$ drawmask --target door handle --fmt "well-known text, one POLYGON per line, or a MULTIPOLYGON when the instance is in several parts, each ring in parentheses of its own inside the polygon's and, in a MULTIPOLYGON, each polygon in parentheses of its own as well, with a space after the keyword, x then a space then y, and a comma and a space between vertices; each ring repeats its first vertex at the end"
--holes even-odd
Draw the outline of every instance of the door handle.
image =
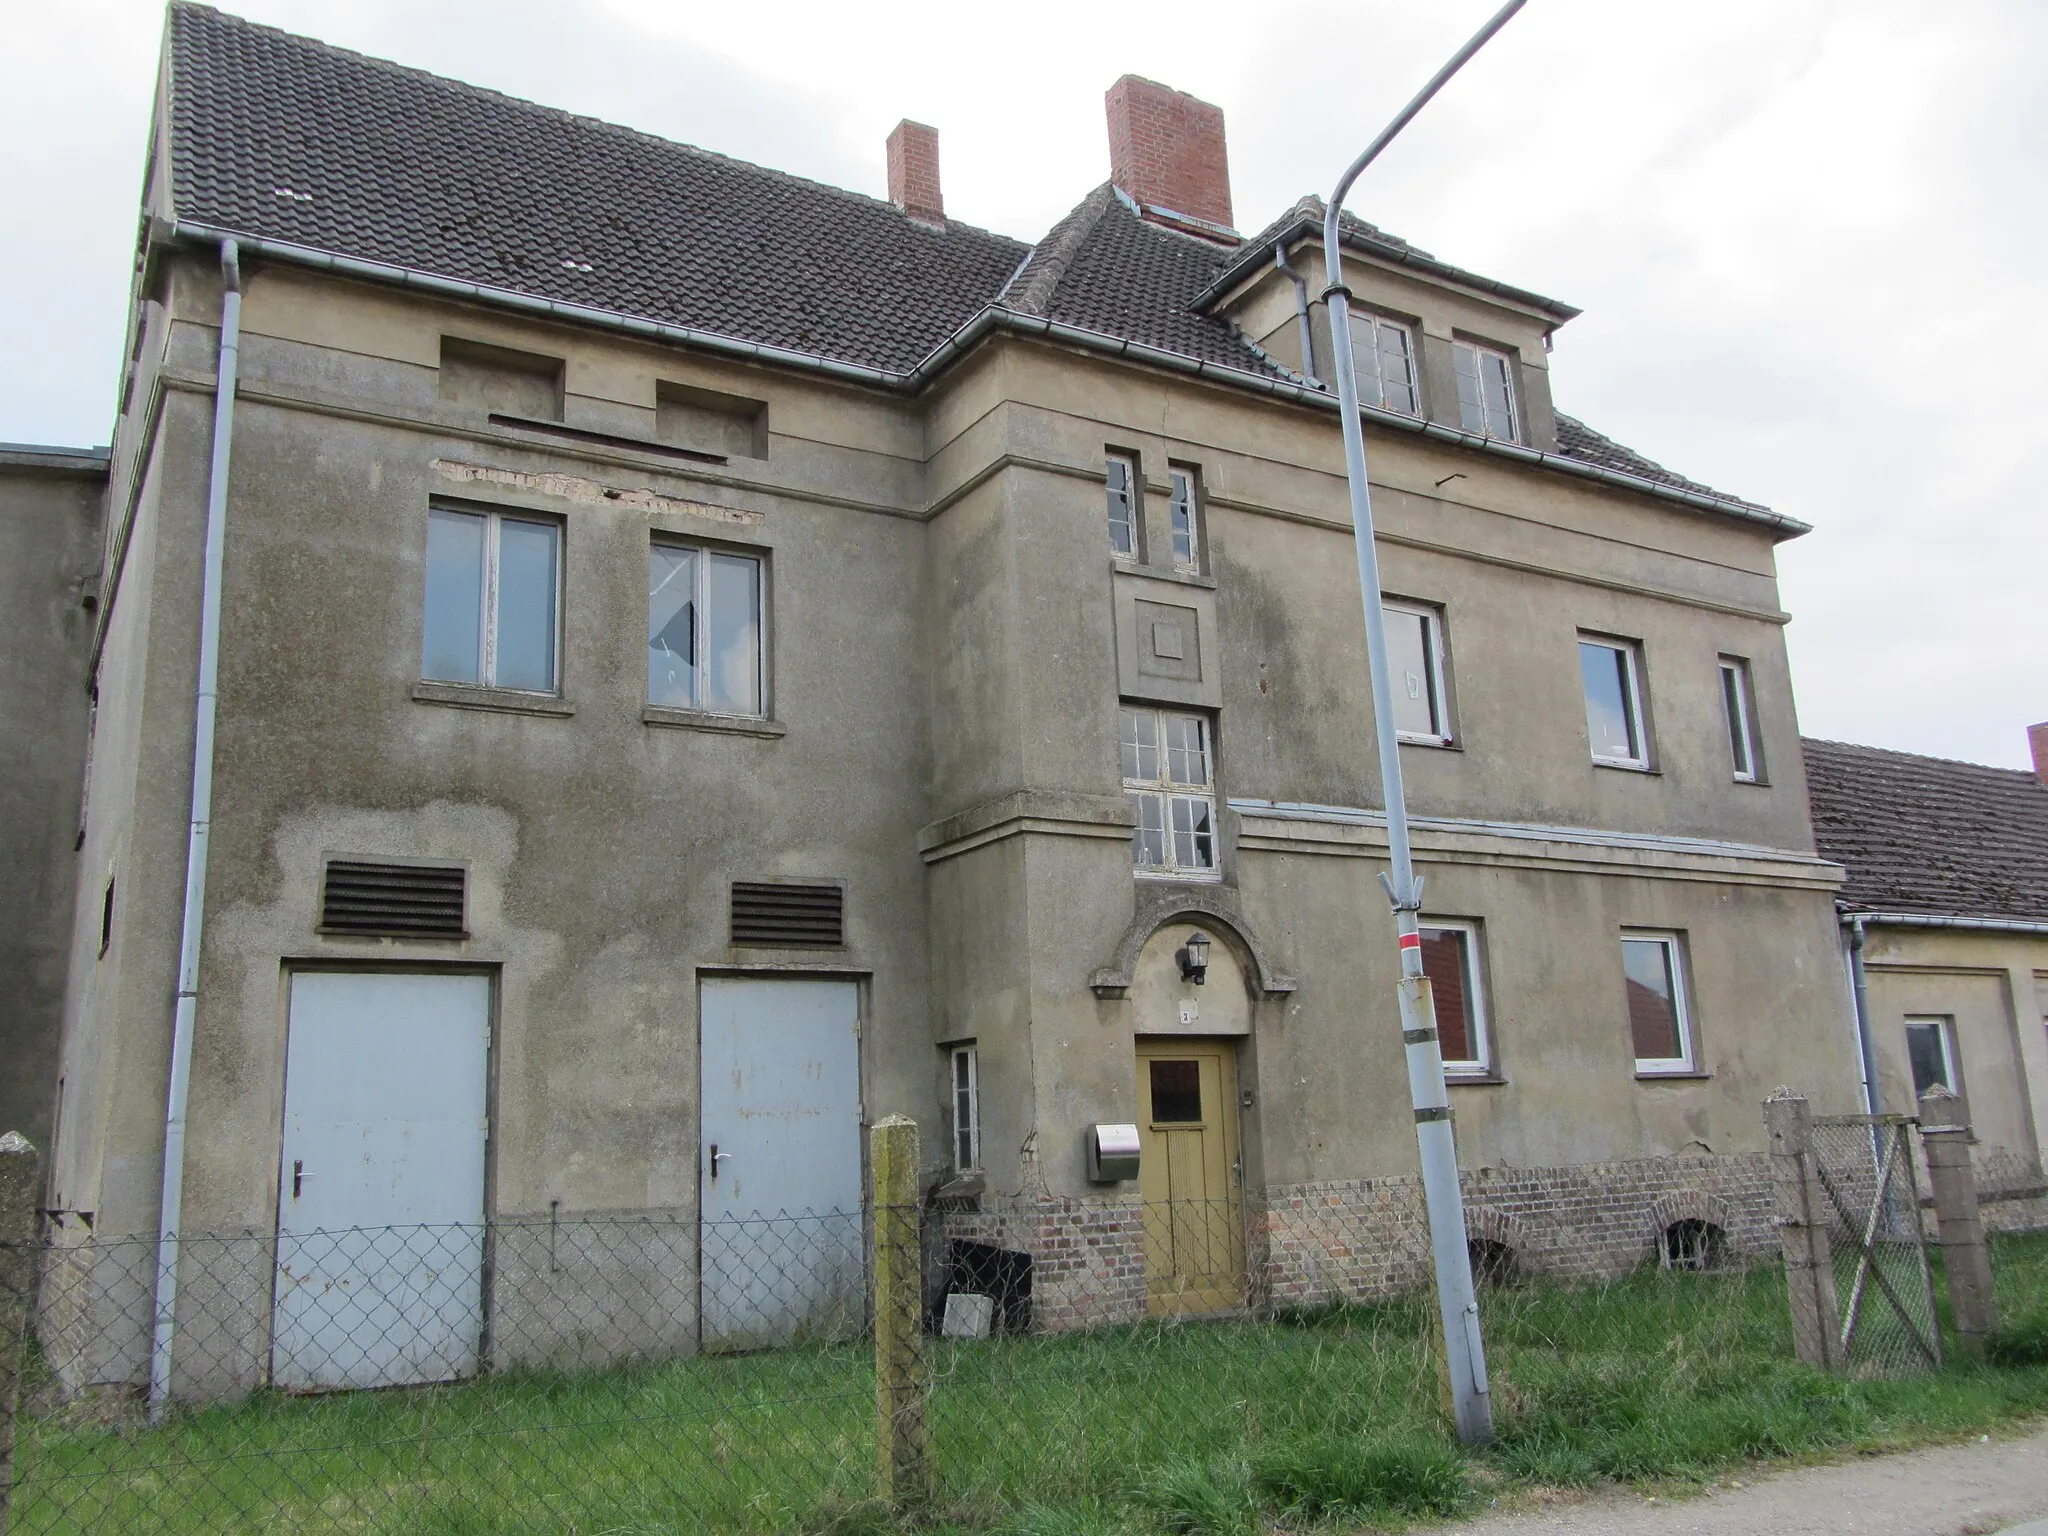
POLYGON ((735 1154, 719 1152, 718 1143, 710 1143, 709 1151, 710 1176, 715 1182, 718 1172, 718 1166, 721 1159, 730 1160, 735 1154))
POLYGON ((304 1179, 311 1176, 305 1173, 302 1159, 295 1159, 293 1164, 292 1197, 296 1199, 300 1198, 304 1179))

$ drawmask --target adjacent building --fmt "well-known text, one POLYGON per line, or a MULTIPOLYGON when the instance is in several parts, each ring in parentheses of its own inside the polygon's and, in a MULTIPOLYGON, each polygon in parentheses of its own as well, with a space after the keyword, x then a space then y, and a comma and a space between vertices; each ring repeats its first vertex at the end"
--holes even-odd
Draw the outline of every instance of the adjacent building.
MULTIPOLYGON (((79 849, 50 1204, 81 1274, 118 1237, 255 1244, 261 1263, 108 1267, 64 1322, 106 1338, 98 1375, 142 1379, 152 1307, 180 1389, 389 1380, 469 1369, 533 1275, 496 1233, 621 1216, 691 1240, 587 1270, 576 1283, 663 1297, 641 1340, 740 1341, 782 1328, 761 1298, 718 1290, 717 1243, 765 1213, 809 1213, 815 1264, 858 1263, 863 1125, 899 1111, 926 1127, 927 1184, 951 1229, 1029 1257, 1040 1325, 1404 1286, 1425 1274, 1359 599, 1321 301, 1320 205, 1307 199, 1249 238, 1235 231, 1221 113, 1135 76, 1108 92, 1112 176, 1033 246, 946 217, 935 133, 906 121, 891 138, 885 203, 174 3, 170 9, 90 651, 97 704, 79 849), (330 1375, 302 1298, 307 1233, 401 1226, 461 1232, 435 1363, 330 1375), (1138 1179, 1091 1180, 1089 1136, 1136 1125, 1138 1179), (219 658, 212 749, 193 772, 202 637, 219 658), (200 1339, 191 1318, 270 1319, 200 1339)), ((1404 761, 1426 894, 1425 935, 1474 1234, 1538 1270, 1608 1273, 1665 1250, 1674 1226, 1750 1252, 1772 1244, 1760 1100, 1781 1082, 1848 1112, 1860 1093, 1835 906, 1841 869, 1815 847, 1773 555, 1798 522, 1666 471, 1563 413, 1550 395, 1549 351, 1576 310, 1345 222, 1404 761)))
POLYGON ((1872 1108, 1882 1113, 1913 1114, 1918 1096, 1938 1085, 1966 1096, 1971 1110, 1977 1180, 1987 1222, 2008 1228, 2048 1225, 2048 1182, 2043 1176, 2041 1131, 2048 1118, 2048 763, 2048 723, 2031 728, 2034 773, 1811 739, 1802 743, 1819 846, 1848 872, 1839 901, 1861 1014, 1873 1059, 1872 1108))

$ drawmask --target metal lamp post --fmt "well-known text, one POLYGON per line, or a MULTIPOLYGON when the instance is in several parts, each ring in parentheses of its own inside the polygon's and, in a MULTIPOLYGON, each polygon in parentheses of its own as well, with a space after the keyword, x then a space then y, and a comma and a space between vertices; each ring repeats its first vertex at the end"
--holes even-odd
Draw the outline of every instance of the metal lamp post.
POLYGON ((1352 357, 1347 289, 1343 280, 1339 229, 1343 201, 1360 174, 1455 73, 1527 2, 1510 0, 1439 71, 1344 172, 1327 202, 1323 233, 1327 277, 1326 300, 1342 419, 1353 533, 1367 636, 1374 717, 1390 844, 1390 874, 1381 877, 1391 901, 1397 928, 1401 971, 1398 1000, 1455 1417, 1461 1442, 1483 1444, 1493 1437, 1490 1396, 1469 1254, 1447 1091, 1428 981, 1424 978, 1418 922, 1423 888, 1414 873, 1396 729, 1361 417, 1352 357))

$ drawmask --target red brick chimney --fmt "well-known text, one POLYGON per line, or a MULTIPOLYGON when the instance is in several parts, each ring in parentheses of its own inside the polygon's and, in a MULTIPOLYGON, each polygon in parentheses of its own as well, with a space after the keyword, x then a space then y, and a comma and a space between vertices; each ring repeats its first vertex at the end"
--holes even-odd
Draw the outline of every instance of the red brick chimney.
POLYGON ((2031 725, 2028 730, 2029 740, 2036 776, 2044 785, 2048 785, 2048 721, 2031 725))
POLYGON ((1123 76, 1107 91, 1106 100, 1113 183, 1142 206, 1163 209, 1204 223, 1231 228, 1233 220, 1224 121, 1221 109, 1182 92, 1134 75, 1123 76))
POLYGON ((939 170, 938 133, 935 128, 904 119, 886 140, 889 200, 914 219, 944 223, 944 212, 939 170))

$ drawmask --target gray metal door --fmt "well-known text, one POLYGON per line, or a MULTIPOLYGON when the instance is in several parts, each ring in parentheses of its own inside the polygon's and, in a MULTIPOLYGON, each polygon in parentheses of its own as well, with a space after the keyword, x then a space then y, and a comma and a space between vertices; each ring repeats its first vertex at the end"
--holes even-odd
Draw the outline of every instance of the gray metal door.
POLYGON ((481 1339, 489 980, 479 974, 299 973, 291 979, 272 1346, 272 1382, 293 1389, 388 1386, 454 1379, 476 1370, 481 1339))
POLYGON ((761 978, 716 978, 700 983, 701 1159, 700 1315, 702 1344, 709 1350, 750 1349, 840 1335, 860 1327, 865 1315, 857 987, 851 982, 761 978))

